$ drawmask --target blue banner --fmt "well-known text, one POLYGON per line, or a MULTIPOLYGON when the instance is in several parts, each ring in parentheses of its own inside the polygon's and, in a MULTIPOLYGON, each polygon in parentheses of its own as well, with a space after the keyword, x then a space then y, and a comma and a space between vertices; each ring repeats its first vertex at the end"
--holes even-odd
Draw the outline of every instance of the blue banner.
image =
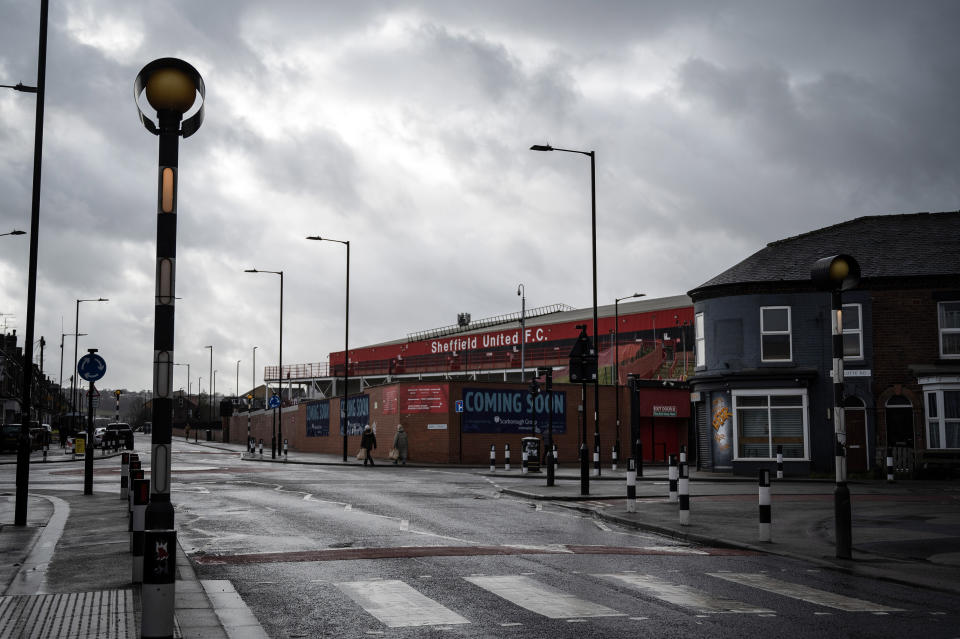
POLYGON ((464 388, 463 395, 462 431, 466 433, 512 433, 523 434, 532 433, 536 416, 537 434, 546 433, 552 411, 553 432, 558 435, 566 432, 566 413, 565 392, 548 393, 543 391, 535 397, 525 390, 497 389, 476 389, 464 388))
MULTIPOLYGON (((370 408, 369 395, 360 395, 347 398, 347 419, 348 435, 358 435, 362 434, 364 427, 370 423, 370 408)), ((344 434, 341 420, 340 435, 344 434)))
POLYGON ((306 437, 322 437, 329 436, 330 420, 330 404, 329 400, 322 400, 306 404, 306 437))

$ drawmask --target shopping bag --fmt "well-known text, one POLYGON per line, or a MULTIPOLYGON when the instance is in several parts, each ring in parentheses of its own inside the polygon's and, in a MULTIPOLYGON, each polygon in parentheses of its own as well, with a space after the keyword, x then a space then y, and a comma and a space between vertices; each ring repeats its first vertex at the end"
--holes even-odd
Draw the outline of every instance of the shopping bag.
POLYGON ((399 452, 397 448, 392 448, 389 453, 388 457, 392 460, 397 460, 399 457, 399 452))
POLYGON ((364 448, 360 448, 356 456, 357 460, 366 460, 367 456, 367 450, 364 448))

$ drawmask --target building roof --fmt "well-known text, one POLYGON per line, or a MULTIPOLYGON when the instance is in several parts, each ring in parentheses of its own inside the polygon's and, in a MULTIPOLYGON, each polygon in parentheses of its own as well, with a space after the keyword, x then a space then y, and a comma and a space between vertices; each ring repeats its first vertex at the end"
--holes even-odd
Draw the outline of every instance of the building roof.
POLYGON ((843 253, 850 255, 860 263, 862 279, 955 275, 960 273, 960 211, 952 212, 866 216, 774 242, 727 270, 690 291, 689 296, 696 298, 710 288, 751 283, 794 282, 809 282, 811 267, 817 259, 843 253))

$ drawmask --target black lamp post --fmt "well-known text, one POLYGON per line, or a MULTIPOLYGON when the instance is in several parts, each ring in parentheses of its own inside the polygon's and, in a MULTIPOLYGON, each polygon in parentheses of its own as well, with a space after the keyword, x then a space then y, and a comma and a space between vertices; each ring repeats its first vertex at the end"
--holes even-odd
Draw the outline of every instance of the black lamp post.
MULTIPOLYGON (((283 374, 282 367, 283 299, 283 282, 284 274, 282 270, 278 271, 258 270, 254 268, 245 270, 248 273, 266 273, 279 275, 280 279, 279 323, 279 346, 278 379, 279 395, 282 407, 282 392, 283 388, 282 383, 283 374)), ((274 408, 273 415, 273 422, 274 424, 272 442, 271 446, 272 450, 272 458, 276 457, 278 449, 282 441, 282 418, 278 425, 277 414, 278 408, 274 408)))
POLYGON ((159 147, 158 162, 157 237, 152 417, 151 452, 151 494, 145 517, 145 530, 174 530, 174 511, 170 498, 172 417, 173 411, 173 383, 177 201, 179 177, 178 160, 179 138, 192 136, 203 123, 204 107, 202 103, 194 114, 185 120, 184 116, 194 105, 198 93, 202 101, 205 95, 204 82, 194 66, 175 58, 160 58, 149 63, 138 73, 134 85, 134 95, 140 121, 150 133, 158 136, 159 147), (156 113, 156 123, 144 114, 139 102, 142 92, 156 113))
POLYGON ((620 414, 619 367, 619 325, 618 306, 619 302, 628 299, 643 297, 645 293, 635 293, 631 295, 619 298, 615 298, 615 325, 614 336, 615 346, 614 369, 615 402, 616 420, 616 433, 615 450, 619 458, 621 446, 620 441, 620 425, 621 423, 620 414))
POLYGON ((521 380, 525 380, 525 287, 523 283, 519 283, 517 291, 517 295, 522 297, 520 333, 521 353, 521 380))
POLYGON ((329 238, 324 238, 320 236, 309 236, 305 239, 316 241, 327 241, 339 243, 346 246, 346 277, 345 300, 345 332, 344 381, 343 396, 341 410, 341 424, 343 431, 343 461, 346 462, 348 455, 348 409, 347 405, 348 397, 349 369, 349 285, 350 263, 350 241, 346 241, 329 238))
POLYGON ((15 526, 27 525, 27 511, 30 453, 29 431, 31 415, 33 373, 32 348, 34 336, 38 251, 39 216, 45 88, 45 75, 48 11, 48 0, 41 0, 38 51, 38 71, 36 88, 27 87, 20 83, 11 87, 16 90, 36 93, 34 158, 32 195, 26 331, 23 352, 23 378, 20 410, 21 414, 16 471, 15 526))
POLYGON ((213 345, 208 345, 204 347, 210 350, 209 372, 208 381, 208 403, 208 408, 207 412, 208 422, 212 422, 212 411, 213 397, 212 393, 213 383, 213 370, 212 366, 213 354, 213 345))
MULTIPOLYGON (((534 151, 560 151, 585 155, 590 158, 591 185, 591 201, 592 259, 593 297, 593 336, 595 343, 599 347, 597 298, 597 244, 596 221, 596 192, 595 169, 595 152, 557 148, 550 145, 534 145, 529 148, 534 151)), ((594 450, 599 456, 600 446, 599 421, 599 377, 594 377, 594 450)), ((600 476, 600 466, 597 462, 596 475, 600 476)))
POLYGON ((818 289, 831 292, 831 329, 833 396, 833 406, 831 413, 835 435, 835 470, 836 482, 834 496, 835 520, 836 558, 852 559, 852 522, 850 493, 847 485, 846 436, 843 406, 844 389, 842 299, 842 292, 856 287, 860 279, 860 266, 854 258, 848 255, 842 254, 823 258, 815 262, 811 270, 811 278, 818 289))

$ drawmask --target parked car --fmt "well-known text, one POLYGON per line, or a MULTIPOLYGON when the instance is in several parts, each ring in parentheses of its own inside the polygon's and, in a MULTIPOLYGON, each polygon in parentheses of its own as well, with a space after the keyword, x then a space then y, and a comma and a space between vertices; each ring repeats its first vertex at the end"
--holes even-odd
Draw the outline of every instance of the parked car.
POLYGON ((20 432, 20 424, 4 424, 2 427, 2 434, 0 434, 0 452, 17 452, 20 432))
POLYGON ((107 424, 103 443, 104 447, 124 447, 129 450, 134 449, 134 439, 133 432, 129 424, 120 422, 107 424))

